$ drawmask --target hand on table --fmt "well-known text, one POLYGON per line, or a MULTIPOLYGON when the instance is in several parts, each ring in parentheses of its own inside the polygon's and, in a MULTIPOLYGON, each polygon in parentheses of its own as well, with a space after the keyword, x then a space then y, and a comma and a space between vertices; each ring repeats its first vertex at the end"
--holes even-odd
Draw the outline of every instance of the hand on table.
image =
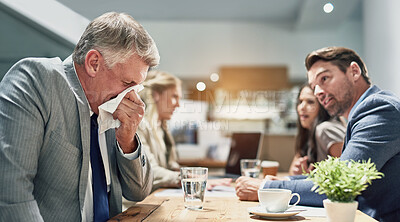
POLYGON ((246 177, 244 176, 240 176, 236 181, 236 188, 235 186, 236 194, 240 200, 248 200, 257 201, 258 199, 258 194, 257 192, 260 186, 263 181, 262 179, 246 177))
POLYGON ((258 190, 265 179, 266 180, 288 180, 287 178, 283 178, 271 175, 266 175, 264 179, 252 178, 243 176, 239 177, 236 181, 236 188, 235 186, 236 194, 240 200, 244 200, 257 201, 258 199, 258 190))
POLYGON ((267 180, 274 181, 275 180, 279 180, 281 181, 286 180, 290 180, 287 178, 274 176, 272 175, 266 175, 264 179, 267 180))

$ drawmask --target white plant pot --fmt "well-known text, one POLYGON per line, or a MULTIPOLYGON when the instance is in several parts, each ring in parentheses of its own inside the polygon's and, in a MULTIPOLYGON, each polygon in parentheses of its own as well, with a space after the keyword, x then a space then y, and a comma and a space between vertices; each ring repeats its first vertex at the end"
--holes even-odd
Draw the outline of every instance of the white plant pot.
POLYGON ((327 217, 327 221, 330 222, 354 222, 355 216, 356 211, 358 206, 358 202, 356 201, 355 201, 348 203, 337 202, 333 202, 327 199, 326 198, 323 202, 324 207, 326 211, 327 217))

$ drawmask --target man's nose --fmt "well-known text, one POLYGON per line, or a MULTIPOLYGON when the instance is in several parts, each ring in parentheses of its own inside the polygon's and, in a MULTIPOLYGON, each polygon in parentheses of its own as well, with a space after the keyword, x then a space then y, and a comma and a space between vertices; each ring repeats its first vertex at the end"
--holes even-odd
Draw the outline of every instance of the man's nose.
POLYGON ((316 85, 314 91, 314 95, 317 97, 323 93, 324 93, 323 89, 320 87, 318 86, 320 85, 316 85))

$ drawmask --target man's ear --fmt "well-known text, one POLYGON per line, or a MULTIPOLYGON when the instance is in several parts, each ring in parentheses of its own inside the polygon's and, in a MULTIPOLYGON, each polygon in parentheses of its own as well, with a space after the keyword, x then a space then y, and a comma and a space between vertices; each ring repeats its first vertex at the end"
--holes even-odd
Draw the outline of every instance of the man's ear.
POLYGON ((353 62, 350 63, 350 66, 351 74, 354 80, 357 81, 361 76, 361 69, 357 63, 353 61, 353 62))
POLYGON ((95 77, 100 68, 100 61, 102 57, 101 56, 100 52, 96 50, 91 50, 86 54, 85 63, 85 69, 89 76, 91 77, 95 77))

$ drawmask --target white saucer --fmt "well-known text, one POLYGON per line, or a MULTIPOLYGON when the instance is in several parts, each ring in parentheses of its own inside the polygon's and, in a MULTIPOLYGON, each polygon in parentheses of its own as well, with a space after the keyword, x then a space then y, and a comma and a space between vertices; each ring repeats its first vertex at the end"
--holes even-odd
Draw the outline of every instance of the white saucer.
POLYGON ((248 212, 255 215, 268 219, 286 219, 299 213, 304 210, 292 210, 290 209, 284 212, 276 212, 278 213, 267 212, 264 207, 258 206, 254 207, 250 207, 248 208, 248 212))

